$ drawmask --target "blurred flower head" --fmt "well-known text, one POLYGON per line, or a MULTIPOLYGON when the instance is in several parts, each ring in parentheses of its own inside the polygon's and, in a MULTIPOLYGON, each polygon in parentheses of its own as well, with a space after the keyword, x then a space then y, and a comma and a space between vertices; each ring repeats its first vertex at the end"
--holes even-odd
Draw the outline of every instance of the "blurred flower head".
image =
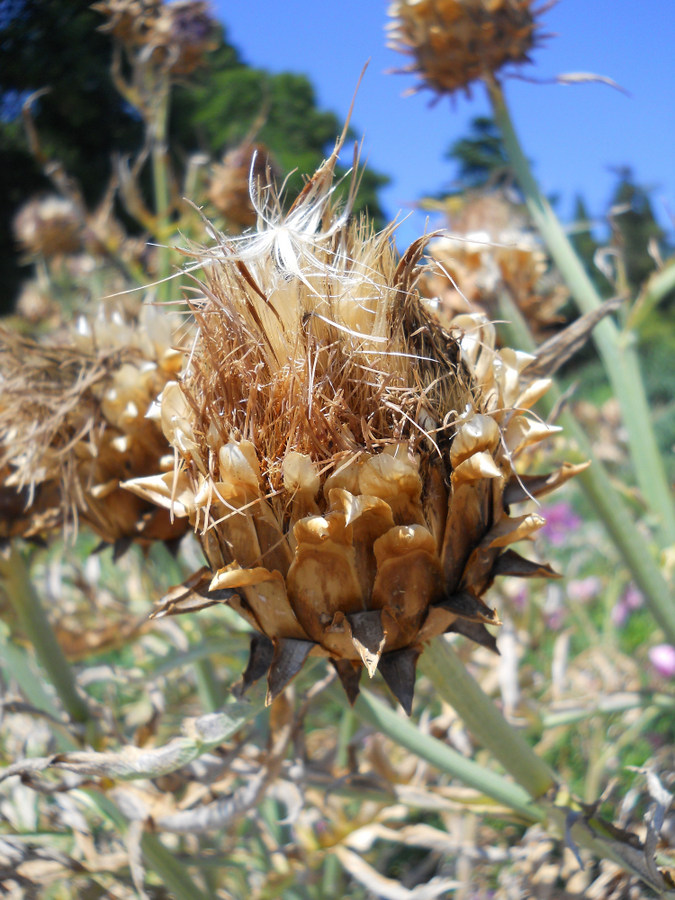
POLYGON ((675 647, 668 644, 661 644, 653 647, 649 650, 649 659, 657 674, 663 678, 670 679, 675 678, 675 647))
POLYGON ((82 247, 82 223, 73 202, 57 195, 48 195, 43 197, 36 197, 28 201, 19 209, 14 218, 13 227, 16 240, 23 251, 34 256, 53 257, 76 252, 82 247))
POLYGON ((582 520, 574 511, 570 503, 566 501, 561 501, 542 510, 542 514, 545 519, 545 523, 540 532, 551 545, 557 547, 565 545, 571 533, 575 532, 582 525, 582 520))
POLYGON ((507 64, 528 62, 530 52, 537 43, 537 24, 532 0, 396 0, 389 6, 389 14, 393 20, 388 27, 391 47, 414 58, 414 62, 404 70, 419 75, 424 85, 441 94, 463 89, 468 95, 471 82, 498 71, 507 64))
POLYGON ((602 587, 602 582, 600 578, 596 576, 589 576, 585 578, 569 580, 567 584, 567 594, 570 599, 582 603, 586 603, 598 596, 602 587))
POLYGON ((561 321, 558 312, 568 293, 552 273, 547 257, 522 212, 504 191, 486 190, 469 193, 461 199, 451 196, 443 205, 449 228, 448 232, 430 243, 428 252, 432 264, 422 280, 421 289, 426 296, 437 298, 439 314, 445 321, 466 310, 479 311, 494 319, 498 317, 499 299, 505 290, 526 318, 533 333, 540 342, 550 335, 551 329, 561 321))
POLYGON ((611 619, 615 626, 620 627, 624 625, 632 612, 640 608, 644 605, 644 598, 642 594, 632 582, 628 586, 617 604, 612 608, 611 619))
POLYGON ((126 47, 128 51, 141 53, 143 58, 168 69, 173 75, 188 76, 201 64, 205 53, 214 48, 213 38, 215 23, 209 11, 209 4, 200 0, 176 0, 170 4, 159 0, 100 0, 91 6, 108 19, 100 29, 110 33, 126 47))
POLYGON ((208 189, 208 198, 215 208, 232 224, 244 228, 255 224, 257 215, 251 199, 251 185, 255 186, 260 180, 264 183, 269 180, 269 175, 276 177, 279 173, 271 158, 269 149, 261 144, 248 141, 226 152, 221 163, 214 166, 208 189))

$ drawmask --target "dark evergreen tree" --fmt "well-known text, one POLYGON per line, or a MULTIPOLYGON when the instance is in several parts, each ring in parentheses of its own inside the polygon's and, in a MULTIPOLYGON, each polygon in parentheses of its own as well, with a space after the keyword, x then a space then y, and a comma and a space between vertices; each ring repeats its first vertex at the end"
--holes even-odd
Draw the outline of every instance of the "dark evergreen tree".
POLYGON ((592 228, 592 217, 582 196, 578 194, 575 199, 574 215, 570 227, 570 239, 573 246, 600 294, 604 296, 609 296, 612 290, 610 283, 597 266, 596 255, 600 245, 594 236, 592 228))
POLYGON ((655 218, 651 202, 649 189, 636 183, 632 170, 628 166, 617 170, 618 180, 611 202, 612 220, 614 228, 614 240, 623 259, 628 287, 634 296, 644 282, 655 269, 655 262, 650 253, 650 243, 654 242, 661 255, 666 254, 665 235, 655 218))
POLYGON ((457 180, 463 190, 480 188, 488 184, 501 184, 510 179, 509 163, 498 128, 491 117, 480 116, 473 119, 471 123, 471 130, 469 135, 454 142, 446 153, 446 158, 458 163, 457 180))

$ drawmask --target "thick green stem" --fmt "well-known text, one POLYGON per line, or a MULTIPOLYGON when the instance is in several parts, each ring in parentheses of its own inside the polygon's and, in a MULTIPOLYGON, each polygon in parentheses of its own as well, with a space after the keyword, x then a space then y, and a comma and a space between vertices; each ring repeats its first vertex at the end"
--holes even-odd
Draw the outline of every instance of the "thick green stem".
POLYGON ((354 707, 357 716, 375 727, 398 744, 436 767, 509 808, 527 822, 543 824, 547 831, 565 838, 566 843, 587 848, 598 857, 612 859, 621 866, 633 871, 662 896, 675 897, 675 892, 666 891, 663 879, 655 877, 642 862, 641 854, 630 841, 597 817, 589 817, 564 788, 533 801, 522 787, 464 757, 438 740, 425 734, 367 691, 362 691, 354 707))
POLYGON ((463 756, 437 739, 424 734, 413 724, 399 715, 369 692, 362 690, 354 706, 357 716, 392 738, 396 743, 429 762, 437 768, 457 778, 467 786, 472 787, 507 807, 529 822, 545 821, 545 814, 532 799, 526 789, 509 781, 500 775, 463 756))
MULTIPOLYGON (((667 546, 675 542, 675 506, 653 429, 633 335, 619 331, 613 321, 606 317, 594 329, 594 340, 621 408, 637 480, 646 502, 657 518, 661 544, 667 546)), ((580 310, 585 313, 596 311, 601 305, 602 301, 549 203, 540 191, 514 129, 501 88, 492 78, 486 81, 495 120, 500 130, 508 156, 525 199, 528 209, 558 268, 569 287, 580 310)))
POLYGON ((212 668, 211 660, 207 659, 198 659, 194 664, 195 674, 198 692, 203 708, 210 713, 216 712, 221 709, 224 701, 224 694, 212 668))
MULTIPOLYGON (((577 478, 642 593, 654 617, 662 629, 668 641, 675 644, 675 604, 672 599, 672 593, 656 562, 652 549, 634 521, 630 510, 613 485, 602 462, 596 458, 588 439, 576 420, 568 410, 563 410, 558 419, 571 445, 575 445, 579 455, 578 461, 588 460, 592 465, 579 474, 577 478)), ((500 314, 508 324, 505 329, 512 344, 527 352, 533 352, 537 349, 526 322, 517 307, 504 293, 501 298, 500 314)), ((554 385, 538 404, 547 416, 561 397, 559 391, 554 385)))
POLYGON ((56 638, 50 623, 31 582, 27 564, 21 552, 14 546, 7 558, 0 557, 0 576, 4 579, 5 590, 19 621, 20 627, 30 641, 40 664, 47 674, 66 711, 72 720, 79 723, 88 722, 91 717, 87 704, 77 688, 73 673, 56 638))
POLYGON ((468 729, 479 743, 486 748, 530 795, 536 798, 546 793, 555 786, 555 779, 548 765, 536 755, 520 733, 504 719, 503 715, 470 674, 446 639, 438 638, 427 647, 419 662, 420 669, 431 681, 441 697, 455 709, 468 729))

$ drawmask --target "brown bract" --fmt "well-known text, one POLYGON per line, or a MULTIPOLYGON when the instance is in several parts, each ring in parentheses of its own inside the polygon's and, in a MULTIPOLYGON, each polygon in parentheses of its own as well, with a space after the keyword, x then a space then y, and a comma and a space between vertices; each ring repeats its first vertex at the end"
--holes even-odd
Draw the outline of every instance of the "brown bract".
POLYGON ((444 329, 426 308, 415 287, 425 241, 418 241, 399 259, 388 231, 375 234, 366 222, 356 223, 333 203, 335 150, 286 214, 269 186, 253 198, 259 213, 257 231, 196 253, 204 268, 203 299, 193 302, 196 336, 181 376, 165 386, 158 404, 161 426, 178 459, 175 470, 129 481, 126 488, 189 521, 199 537, 209 565, 168 595, 155 614, 176 614, 227 601, 257 632, 243 686, 267 672, 270 700, 298 673, 309 653, 330 657, 352 701, 357 696, 360 671, 380 672, 406 710, 412 705, 416 661, 426 641, 445 632, 459 632, 494 650, 497 615, 482 598, 498 574, 551 576, 549 567, 524 559, 509 548, 544 524, 537 514, 510 515, 510 505, 551 490, 575 472, 574 466, 528 480, 516 473, 518 454, 556 431, 527 412, 550 382, 525 378, 531 357, 511 350, 496 351, 494 327, 481 315, 464 315, 444 329))
POLYGON ((440 94, 463 89, 468 95, 471 82, 498 71, 507 64, 529 62, 528 55, 537 42, 535 13, 532 8, 534 0, 395 0, 388 9, 393 21, 388 25, 389 46, 414 58, 414 62, 402 71, 417 73, 427 87, 440 94))

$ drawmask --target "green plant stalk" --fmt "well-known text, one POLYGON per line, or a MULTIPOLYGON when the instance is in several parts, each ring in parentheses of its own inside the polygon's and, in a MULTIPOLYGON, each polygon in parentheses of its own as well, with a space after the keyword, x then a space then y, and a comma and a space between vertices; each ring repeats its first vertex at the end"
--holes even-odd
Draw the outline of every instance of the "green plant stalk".
MULTIPOLYGON (((615 394, 621 406, 636 477, 646 502, 658 519, 661 544, 667 546, 675 542, 675 507, 649 414, 649 408, 632 333, 620 332, 610 319, 605 318, 595 327, 593 336, 615 394)), ((602 301, 550 205, 539 189, 514 129, 500 85, 493 79, 485 79, 495 120, 500 130, 508 157, 525 198, 527 207, 557 266, 569 287, 580 310, 585 313, 597 310, 602 301)))
POLYGON ((52 695, 45 688, 42 677, 34 662, 22 648, 13 644, 7 626, 0 622, 0 667, 4 672, 6 680, 15 679, 27 702, 56 721, 50 721, 54 741, 60 751, 78 750, 78 745, 62 721, 62 712, 52 695))
POLYGON ((648 278, 644 285, 636 302, 629 313, 626 328, 636 330, 651 310, 661 302, 665 296, 675 290, 675 262, 671 261, 665 267, 648 278))
POLYGON ((160 72, 157 76, 157 82, 155 86, 155 96, 151 105, 152 114, 147 126, 151 131, 152 139, 151 161, 154 193, 155 213, 157 223, 156 236, 160 243, 158 249, 158 275, 157 296, 159 301, 167 301, 170 295, 170 284, 168 280, 171 270, 171 250, 166 243, 170 233, 170 195, 168 171, 168 149, 167 145, 170 90, 170 80, 167 72, 160 72))
POLYGON ((466 785, 474 788, 484 795, 511 809, 526 821, 532 823, 545 821, 546 815, 542 808, 535 803, 523 787, 465 757, 436 738, 424 734, 412 723, 404 719, 367 690, 362 690, 354 706, 355 713, 363 721, 367 722, 416 755, 426 760, 440 770, 457 778, 466 785))
POLYGON ((534 798, 540 797, 554 788, 556 783, 553 773, 546 763, 538 757, 520 733, 506 721, 492 700, 485 693, 468 671, 451 645, 444 638, 438 638, 430 643, 420 658, 419 665, 421 671, 432 683, 441 697, 453 707, 475 739, 497 759, 508 773, 534 798))
POLYGON ((224 697, 219 683, 215 676, 210 659, 198 659, 194 664, 194 668, 199 698, 205 711, 211 713, 217 712, 223 705, 224 697))
POLYGON ((666 891, 663 882, 656 881, 650 872, 636 864, 635 856, 639 856, 626 838, 619 837, 600 817, 584 815, 580 804, 563 789, 533 801, 522 787, 464 757, 435 738, 422 733, 410 722, 404 719, 369 692, 362 690, 354 706, 357 716, 391 738, 396 743, 445 772, 509 808, 527 822, 543 824, 547 831, 565 839, 566 843, 587 848, 598 857, 611 859, 624 868, 634 872, 662 896, 675 897, 675 892, 666 891))
POLYGON ((624 747, 634 745, 644 735, 648 733, 651 722, 659 715, 659 710, 655 708, 646 710, 610 743, 607 742, 606 728, 602 722, 595 721, 593 724, 597 731, 599 751, 595 758, 591 758, 587 767, 584 789, 585 801, 591 803, 601 794, 603 779, 607 770, 608 760, 617 758, 624 747))
POLYGON ((67 713, 72 720, 79 723, 87 723, 91 721, 91 715, 86 703, 77 688, 72 670, 65 657, 30 579, 29 570, 23 555, 14 545, 7 559, 0 557, 0 575, 4 580, 7 595, 17 616, 21 628, 29 639, 35 651, 38 661, 47 674, 67 713))
POLYGON ((617 695, 611 695, 607 697, 599 697, 597 703, 590 708, 575 708, 545 713, 541 719, 543 730, 580 723, 590 718, 616 714, 636 709, 642 709, 669 710, 675 714, 675 698, 665 694, 622 693, 617 695))
POLYGON ((159 876, 162 883, 177 900, 209 900, 209 896, 199 890, 181 862, 175 858, 174 854, 164 846, 157 836, 147 833, 142 836, 141 845, 142 853, 149 867, 159 876))
MULTIPOLYGON (((328 900, 341 893, 344 880, 342 867, 337 857, 333 852, 326 856, 323 866, 321 885, 321 897, 328 900)), ((338 736, 335 762, 338 769, 348 765, 349 743, 355 730, 356 718, 354 712, 351 708, 344 708, 338 728, 338 736)))
MULTIPOLYGON (((657 564, 650 546, 633 521, 631 512, 614 487, 602 462, 596 458, 588 439, 576 420, 567 409, 558 416, 566 436, 576 447, 579 455, 578 461, 589 460, 591 465, 576 477, 626 564, 652 613, 670 643, 675 644, 675 605, 671 598, 671 591, 657 564)), ((500 299, 500 315, 509 323, 505 329, 512 344, 528 352, 535 352, 536 345, 520 312, 507 295, 503 293, 500 299)), ((554 385, 538 403, 547 416, 561 396, 559 391, 554 385)))

